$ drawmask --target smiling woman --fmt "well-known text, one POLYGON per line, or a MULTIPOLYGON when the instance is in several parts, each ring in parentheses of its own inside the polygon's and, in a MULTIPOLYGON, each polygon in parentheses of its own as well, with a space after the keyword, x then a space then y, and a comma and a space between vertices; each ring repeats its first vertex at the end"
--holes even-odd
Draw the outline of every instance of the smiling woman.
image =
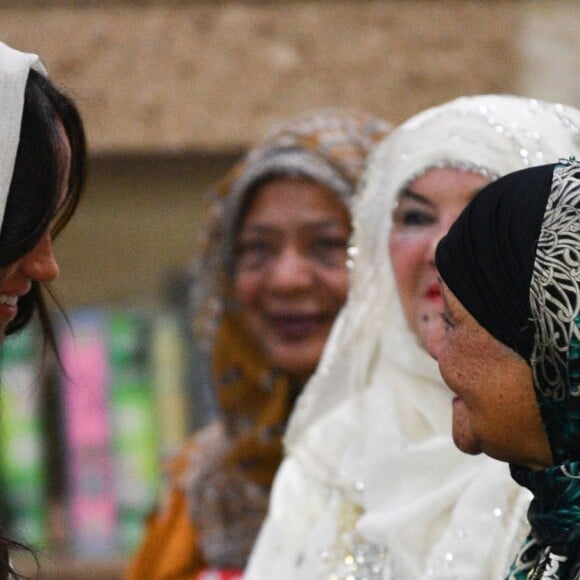
POLYGON ((260 347, 274 366, 286 372, 298 383, 305 382, 315 369, 334 320, 346 298, 348 288, 347 249, 351 228, 348 209, 327 188, 312 182, 287 178, 279 178, 262 185, 257 191, 241 221, 238 235, 236 269, 234 277, 234 296, 241 306, 240 315, 249 333, 255 337, 260 347))
MULTIPOLYGON (((36 312, 39 319, 47 345, 55 348, 55 342, 46 305, 43 298, 42 287, 59 276, 59 268, 53 252, 52 241, 71 218, 79 201, 84 180, 86 157, 84 130, 78 111, 72 102, 55 88, 46 77, 46 72, 36 55, 19 52, 0 42, 0 191, 0 342, 8 335, 17 331, 27 324, 36 312)), ((18 545, 0 537, 0 578, 18 578, 11 565, 8 550, 18 545)))
POLYGON ((271 481, 282 456, 281 436, 296 399, 318 363, 333 322, 346 299, 348 287, 347 247, 351 229, 350 206, 371 149, 391 129, 387 123, 368 115, 336 110, 315 112, 286 122, 246 156, 211 194, 207 229, 201 242, 201 256, 196 265, 195 324, 205 348, 204 388, 215 398, 218 409, 216 419, 186 442, 171 464, 171 485, 168 496, 152 519, 143 544, 129 570, 128 579, 194 579, 204 569, 210 578, 229 578, 241 573, 267 509, 271 481))

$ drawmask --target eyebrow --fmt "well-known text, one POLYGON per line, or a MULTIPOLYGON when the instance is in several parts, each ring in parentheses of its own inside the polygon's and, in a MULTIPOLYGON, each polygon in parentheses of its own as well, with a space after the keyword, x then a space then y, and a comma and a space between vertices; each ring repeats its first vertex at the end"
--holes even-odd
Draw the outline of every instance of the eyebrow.
MULTIPOLYGON (((328 219, 323 219, 319 220, 307 221, 299 226, 299 230, 326 230, 330 229, 341 228, 343 225, 340 220, 328 219)), ((246 233, 270 233, 275 232, 281 229, 281 227, 275 224, 264 224, 259 222, 257 223, 251 223, 244 226, 239 230, 239 234, 246 233)))
MULTIPOLYGON (((420 203, 433 207, 434 205, 427 197, 412 190, 407 187, 405 187, 400 193, 398 197, 399 199, 403 198, 407 198, 420 203)), ((486 185, 486 183, 480 187, 474 188, 470 193, 470 200, 474 198, 486 185)))
POLYGON ((420 203, 433 207, 433 203, 425 196, 416 192, 415 192, 408 188, 404 188, 399 195, 399 199, 403 198, 407 198, 420 203))

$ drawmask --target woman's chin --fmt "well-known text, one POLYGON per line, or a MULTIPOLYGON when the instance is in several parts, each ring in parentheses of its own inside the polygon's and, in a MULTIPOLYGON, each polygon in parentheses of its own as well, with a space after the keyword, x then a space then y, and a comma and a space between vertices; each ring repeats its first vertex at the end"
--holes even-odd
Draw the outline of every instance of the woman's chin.
POLYGON ((292 356, 295 354, 287 352, 283 353, 278 352, 271 354, 270 359, 273 365, 293 378, 297 381, 303 383, 307 381, 316 369, 318 360, 309 360, 308 356, 292 356))
POLYGON ((473 431, 470 424, 469 420, 461 411, 457 409, 457 405, 454 405, 453 420, 453 426, 452 435, 455 446, 464 453, 472 455, 477 455, 482 453, 481 443, 473 431))

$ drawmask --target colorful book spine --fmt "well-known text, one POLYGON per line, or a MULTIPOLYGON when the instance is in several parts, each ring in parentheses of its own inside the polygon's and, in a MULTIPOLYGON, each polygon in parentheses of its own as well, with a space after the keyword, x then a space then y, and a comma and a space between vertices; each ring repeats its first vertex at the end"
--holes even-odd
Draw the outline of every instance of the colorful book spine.
POLYGON ((150 359, 151 373, 159 431, 161 456, 166 456, 170 455, 177 450, 189 434, 189 406, 188 395, 185 383, 185 347, 181 324, 177 314, 171 311, 157 313, 152 322, 150 344, 150 359))
POLYGON ((158 437, 159 427, 156 422, 155 405, 152 389, 148 359, 149 320, 138 311, 112 313, 109 322, 109 356, 111 373, 110 394, 110 409, 113 426, 112 451, 115 469, 115 498, 117 509, 117 535, 119 548, 125 554, 134 551, 140 543, 144 529, 145 517, 153 507, 157 497, 159 482, 159 448, 158 437))
POLYGON ((2 349, 0 376, 1 387, 0 406, 0 472, 2 476, 2 499, 9 536, 20 540, 26 544, 41 548, 46 546, 48 533, 46 488, 47 484, 47 473, 45 464, 43 422, 41 412, 41 398, 42 392, 39 370, 40 337, 35 327, 29 326, 17 334, 6 339, 2 349))
POLYGON ((61 385, 68 459, 68 491, 70 522, 70 537, 73 555, 85 558, 99 558, 108 557, 115 553, 116 508, 113 481, 113 466, 110 452, 111 428, 108 407, 108 392, 109 378, 106 319, 103 313, 95 310, 80 310, 70 316, 71 330, 64 324, 59 335, 59 345, 63 367, 61 385))

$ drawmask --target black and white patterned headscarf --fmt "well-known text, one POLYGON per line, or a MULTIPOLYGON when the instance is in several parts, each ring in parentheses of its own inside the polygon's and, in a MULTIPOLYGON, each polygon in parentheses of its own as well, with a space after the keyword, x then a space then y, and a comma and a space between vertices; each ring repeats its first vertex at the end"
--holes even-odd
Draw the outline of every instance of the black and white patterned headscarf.
POLYGON ((522 356, 531 366, 536 397, 552 453, 554 465, 541 471, 511 464, 512 475, 517 482, 531 490, 534 497, 527 516, 533 529, 507 578, 543 578, 560 579, 577 578, 580 573, 580 163, 572 158, 558 164, 523 170, 509 175, 483 189, 462 214, 438 247, 436 261, 442 278, 462 304, 487 331, 522 356))

